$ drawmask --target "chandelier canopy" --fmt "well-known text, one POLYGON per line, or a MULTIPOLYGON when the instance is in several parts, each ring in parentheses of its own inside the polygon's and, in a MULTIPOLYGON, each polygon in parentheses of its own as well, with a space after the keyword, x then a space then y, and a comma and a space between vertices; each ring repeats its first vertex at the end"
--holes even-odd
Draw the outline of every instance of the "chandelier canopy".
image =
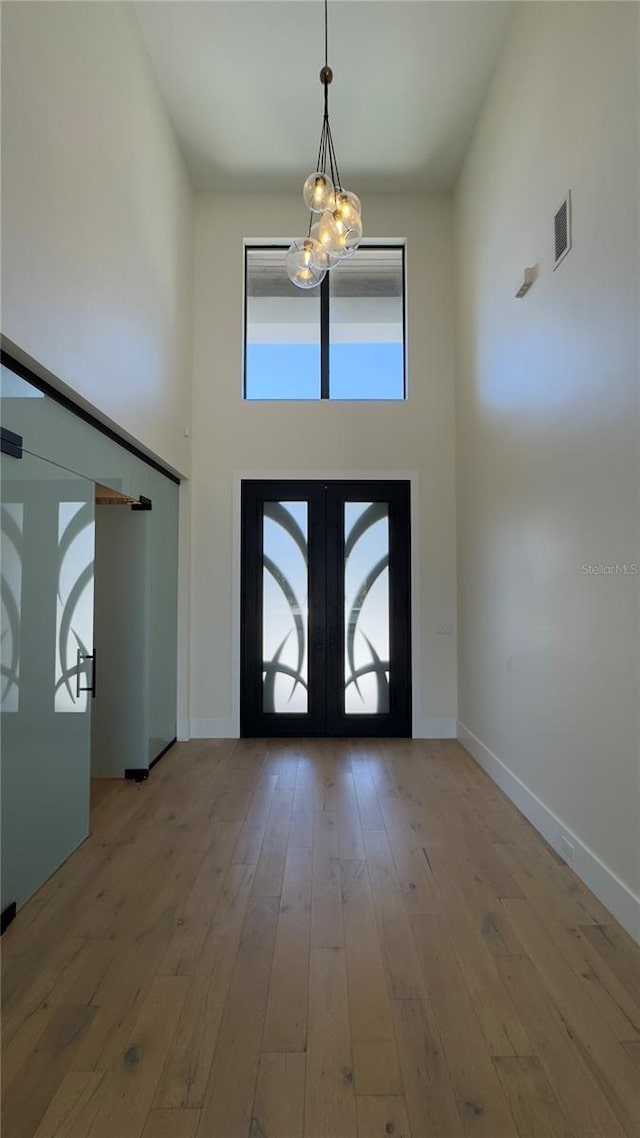
POLYGON ((290 279, 298 288, 311 289, 321 283, 327 272, 352 255, 359 244, 363 235, 361 202, 356 193, 343 189, 329 119, 329 88, 334 75, 328 64, 328 5, 324 1, 325 62, 320 72, 320 80, 324 90, 324 110, 316 170, 306 178, 303 189, 303 200, 310 213, 307 236, 293 240, 287 255, 287 271, 290 279))

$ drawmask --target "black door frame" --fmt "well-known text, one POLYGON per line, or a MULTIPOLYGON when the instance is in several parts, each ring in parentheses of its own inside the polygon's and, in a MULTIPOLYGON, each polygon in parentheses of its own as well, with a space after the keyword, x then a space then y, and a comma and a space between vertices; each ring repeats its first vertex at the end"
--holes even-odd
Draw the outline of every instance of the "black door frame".
POLYGON ((410 484, 408 480, 264 480, 243 480, 241 486, 241 561, 240 734, 244 737, 376 737, 412 737, 411 567, 410 542, 410 484), (262 624, 262 522, 264 501, 309 501, 309 562, 314 566, 309 575, 308 674, 310 714, 265 713, 262 709, 262 661, 259 649, 262 624), (344 531, 342 513, 344 501, 385 501, 389 503, 390 578, 390 706, 387 714, 345 715, 342 710, 344 643, 344 531))

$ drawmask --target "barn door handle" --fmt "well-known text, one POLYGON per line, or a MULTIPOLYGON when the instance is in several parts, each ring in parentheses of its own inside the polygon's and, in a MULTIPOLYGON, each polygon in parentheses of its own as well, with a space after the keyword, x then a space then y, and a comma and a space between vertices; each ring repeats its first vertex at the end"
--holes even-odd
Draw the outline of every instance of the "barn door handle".
POLYGON ((92 697, 95 698, 96 692, 97 654, 95 647, 92 654, 84 654, 79 648, 77 652, 76 685, 76 695, 78 698, 81 692, 90 692, 92 697), (81 665, 84 660, 92 660, 93 664, 92 669, 92 681, 90 686, 84 687, 80 686, 80 679, 81 665))

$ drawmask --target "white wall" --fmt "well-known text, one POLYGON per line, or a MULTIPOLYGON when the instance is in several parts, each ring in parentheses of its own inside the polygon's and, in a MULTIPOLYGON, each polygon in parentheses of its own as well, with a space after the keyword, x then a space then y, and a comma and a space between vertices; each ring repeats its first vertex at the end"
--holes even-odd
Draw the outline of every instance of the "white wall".
POLYGON ((35 3, 2 4, 2 330, 6 337, 123 430, 180 471, 188 472, 191 450, 182 428, 190 423, 192 236, 192 193, 183 162, 156 87, 131 9, 120 3, 35 3))
POLYGON ((459 294, 457 409, 457 470, 459 586, 459 714, 462 738, 558 849, 563 829, 576 847, 574 865, 627 927, 639 934, 640 850, 640 737, 638 728, 639 576, 586 573, 583 565, 640 564, 638 476, 638 7, 627 3, 518 4, 513 30, 467 159, 455 200, 459 294), (553 273, 553 216, 567 189, 572 190, 574 248, 553 273), (526 265, 539 264, 540 276, 525 300, 513 299, 526 265))
POLYGON ((455 548, 451 245, 450 199, 446 196, 365 199, 365 225, 367 238, 407 238, 409 400, 392 404, 338 403, 245 403, 242 398, 243 239, 289 239, 307 223, 301 196, 202 195, 196 198, 196 236, 192 520, 191 731, 199 736, 237 734, 239 581, 238 546, 239 475, 291 477, 361 476, 365 473, 415 473, 414 535, 417 569, 414 600, 416 672, 414 719, 417 734, 443 735, 454 730, 456 708, 455 636, 437 634, 437 625, 455 622, 455 548))

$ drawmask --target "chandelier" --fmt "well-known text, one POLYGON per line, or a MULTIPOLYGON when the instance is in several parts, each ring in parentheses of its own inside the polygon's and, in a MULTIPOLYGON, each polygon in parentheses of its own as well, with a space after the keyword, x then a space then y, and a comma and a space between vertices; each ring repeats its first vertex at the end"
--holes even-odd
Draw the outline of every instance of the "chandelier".
POLYGON ((352 255, 363 237, 361 202, 357 195, 343 188, 336 156, 329 119, 329 88, 334 75, 328 64, 328 23, 327 0, 324 0, 325 62, 319 77, 324 90, 324 110, 316 170, 306 179, 303 189, 303 199, 310 212, 307 236, 293 240, 287 255, 287 270, 289 278, 298 288, 306 289, 316 287, 324 278, 327 272, 352 255))

